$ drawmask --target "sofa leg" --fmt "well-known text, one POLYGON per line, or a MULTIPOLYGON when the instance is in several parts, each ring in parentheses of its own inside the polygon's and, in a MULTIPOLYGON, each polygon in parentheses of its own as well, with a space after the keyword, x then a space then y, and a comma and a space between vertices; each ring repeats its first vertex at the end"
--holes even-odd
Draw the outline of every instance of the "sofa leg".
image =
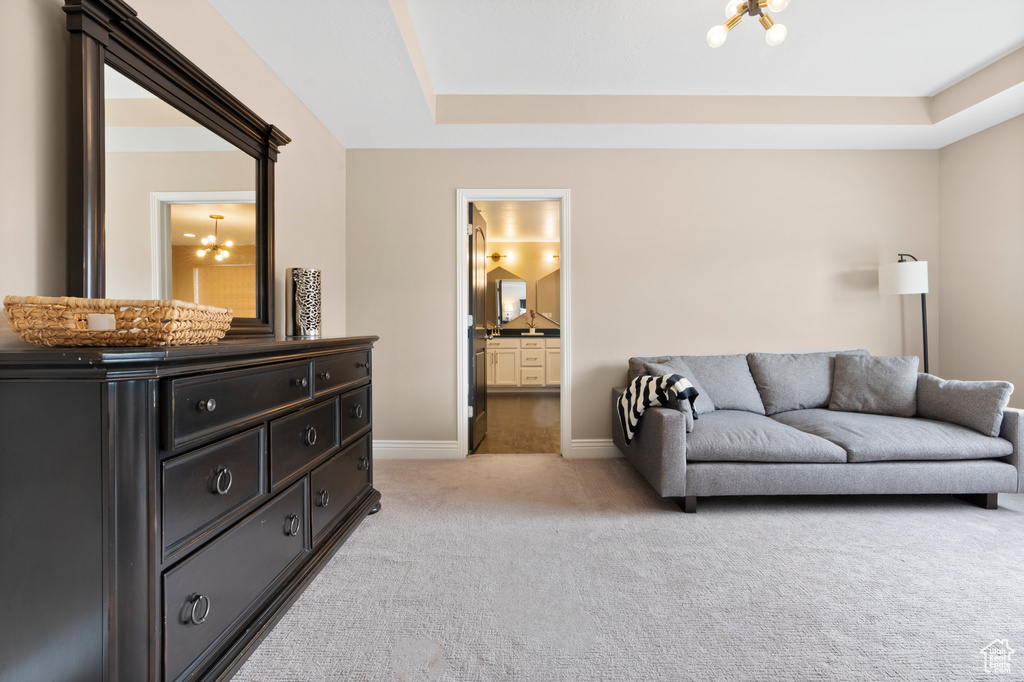
POLYGON ((695 496, 677 497, 672 498, 675 503, 686 513, 696 513, 696 509, 697 497, 695 496))
POLYGON ((998 508, 998 493, 989 493, 985 494, 964 494, 955 496, 964 501, 988 510, 994 510, 998 508))

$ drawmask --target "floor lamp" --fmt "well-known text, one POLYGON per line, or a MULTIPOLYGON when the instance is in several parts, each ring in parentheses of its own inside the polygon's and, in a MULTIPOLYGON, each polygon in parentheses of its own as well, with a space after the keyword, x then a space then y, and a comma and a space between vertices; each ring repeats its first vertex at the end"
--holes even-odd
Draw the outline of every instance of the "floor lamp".
POLYGON ((898 262, 881 264, 879 268, 879 288, 881 293, 898 295, 921 294, 923 342, 923 368, 925 373, 929 373, 926 298, 928 290, 928 266, 927 261, 918 261, 913 255, 900 253, 898 262))

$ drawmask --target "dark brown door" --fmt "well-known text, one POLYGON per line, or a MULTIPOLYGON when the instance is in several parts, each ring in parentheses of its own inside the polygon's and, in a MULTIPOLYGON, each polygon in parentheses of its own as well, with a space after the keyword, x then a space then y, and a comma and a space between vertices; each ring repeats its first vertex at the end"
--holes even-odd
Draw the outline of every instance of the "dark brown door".
POLYGON ((469 339, 469 405, 470 409, 469 424, 469 448, 471 453, 477 449, 486 434, 487 428, 486 303, 487 283, 486 260, 486 223, 476 207, 470 202, 469 277, 469 309, 473 323, 468 327, 469 339))

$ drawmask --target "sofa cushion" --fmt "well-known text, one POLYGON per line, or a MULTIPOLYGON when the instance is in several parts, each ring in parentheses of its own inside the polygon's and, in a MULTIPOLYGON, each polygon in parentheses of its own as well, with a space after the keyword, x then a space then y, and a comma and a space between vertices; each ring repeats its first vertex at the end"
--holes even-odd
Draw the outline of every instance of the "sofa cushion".
POLYGON ((867 350, 859 349, 846 351, 792 353, 751 353, 747 355, 748 365, 767 415, 790 410, 827 407, 831 397, 835 355, 839 353, 869 355, 867 350))
POLYGON ((694 388, 698 392, 698 396, 694 402, 694 411, 698 416, 715 410, 715 406, 703 386, 696 377, 691 368, 677 356, 673 356, 663 363, 650 362, 643 364, 643 374, 658 376, 669 374, 679 374, 691 382, 694 388))
POLYGON ((764 415, 765 410, 747 363, 746 356, 742 354, 725 355, 681 356, 682 361, 690 367, 707 392, 716 410, 741 410, 764 415))
POLYGON ((686 461, 700 461, 787 462, 819 462, 838 463, 847 462, 846 450, 826 440, 779 423, 768 417, 746 411, 716 410, 703 416, 695 422, 693 430, 686 438, 686 461))
POLYGON ((944 380, 929 374, 918 374, 917 393, 917 414, 921 417, 962 425, 989 436, 999 436, 1003 415, 1013 389, 1013 384, 1003 381, 966 381, 944 380))
POLYGON ((913 417, 916 413, 917 371, 919 360, 916 356, 890 356, 836 355, 832 392, 828 407, 831 410, 867 413, 900 417, 913 417))
POLYGON ((845 450, 849 462, 917 460, 961 460, 1001 457, 1012 454, 1013 445, 1005 439, 982 435, 963 426, 921 418, 906 418, 872 414, 816 409, 778 413, 770 419, 833 442, 845 450))

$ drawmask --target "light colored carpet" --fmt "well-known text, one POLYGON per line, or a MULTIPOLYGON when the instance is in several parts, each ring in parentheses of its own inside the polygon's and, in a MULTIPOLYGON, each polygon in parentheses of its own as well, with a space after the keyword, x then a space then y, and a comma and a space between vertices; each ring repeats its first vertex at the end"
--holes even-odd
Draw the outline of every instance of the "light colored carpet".
POLYGON ((943 496, 732 498, 702 499, 697 515, 683 514, 673 503, 660 500, 625 460, 569 460, 543 455, 478 456, 462 461, 382 461, 375 463, 375 481, 383 496, 383 509, 359 528, 234 678, 236 682, 371 680, 559 681, 806 680, 996 680, 1024 678, 1024 495, 1000 495, 1000 510, 988 511, 943 496), (982 649, 998 638, 1015 650, 1008 674, 986 674, 982 649))

